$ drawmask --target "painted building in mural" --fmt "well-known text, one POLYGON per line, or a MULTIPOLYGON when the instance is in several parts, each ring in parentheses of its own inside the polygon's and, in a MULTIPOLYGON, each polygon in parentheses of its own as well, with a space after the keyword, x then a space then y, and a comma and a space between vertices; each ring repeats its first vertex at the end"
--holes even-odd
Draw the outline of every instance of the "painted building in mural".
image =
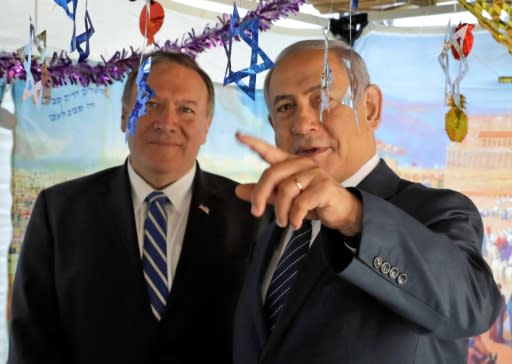
POLYGON ((499 195, 507 195, 512 194, 512 115, 502 115, 500 116, 471 116, 468 134, 462 143, 450 143, 447 152, 447 164, 445 172, 445 186, 470 194, 499 195))

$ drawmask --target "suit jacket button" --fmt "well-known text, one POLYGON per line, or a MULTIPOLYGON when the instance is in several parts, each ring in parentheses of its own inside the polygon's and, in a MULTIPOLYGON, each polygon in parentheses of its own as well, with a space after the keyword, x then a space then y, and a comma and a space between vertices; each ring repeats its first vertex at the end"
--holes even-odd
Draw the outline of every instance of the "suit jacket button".
POLYGON ((398 276, 400 272, 399 271, 398 267, 395 266, 391 268, 389 272, 389 277, 392 279, 396 279, 398 276))
POLYGON ((397 283, 400 285, 402 285, 406 284, 408 279, 406 274, 403 273, 399 275, 397 279, 397 283))
POLYGON ((381 272, 384 274, 388 274, 390 271, 391 267, 390 263, 386 261, 387 262, 383 262, 381 268, 381 272))
POLYGON ((380 269, 381 265, 382 267, 383 259, 379 256, 378 256, 374 258, 373 263, 373 264, 376 269, 380 269))

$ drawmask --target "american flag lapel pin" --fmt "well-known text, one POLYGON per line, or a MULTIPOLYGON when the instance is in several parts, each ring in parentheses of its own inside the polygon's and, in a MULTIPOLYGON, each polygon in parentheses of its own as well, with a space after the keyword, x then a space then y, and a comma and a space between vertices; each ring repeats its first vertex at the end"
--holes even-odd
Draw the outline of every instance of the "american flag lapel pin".
POLYGON ((206 206, 202 204, 199 205, 199 209, 200 209, 205 213, 208 215, 209 215, 210 211, 210 209, 206 206))

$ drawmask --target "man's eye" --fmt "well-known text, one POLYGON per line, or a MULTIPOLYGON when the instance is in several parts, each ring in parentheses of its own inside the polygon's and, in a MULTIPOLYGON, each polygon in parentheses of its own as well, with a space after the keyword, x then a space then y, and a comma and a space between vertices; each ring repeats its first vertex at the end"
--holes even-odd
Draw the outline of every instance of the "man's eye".
POLYGON ((276 112, 284 112, 292 110, 293 106, 293 104, 291 103, 287 103, 279 105, 278 105, 276 110, 278 111, 276 112))
POLYGON ((154 101, 150 100, 146 103, 146 107, 150 109, 153 109, 157 107, 159 105, 154 101))
POLYGON ((195 113, 193 109, 189 107, 184 106, 184 107, 181 108, 182 112, 187 113, 195 113))

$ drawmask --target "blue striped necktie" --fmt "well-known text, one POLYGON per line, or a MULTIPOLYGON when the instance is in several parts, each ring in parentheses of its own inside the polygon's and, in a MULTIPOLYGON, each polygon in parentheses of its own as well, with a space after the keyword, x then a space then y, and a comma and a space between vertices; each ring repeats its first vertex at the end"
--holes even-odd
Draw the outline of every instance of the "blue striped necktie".
POLYGON ((142 260, 143 270, 152 311, 157 321, 160 321, 161 317, 166 305, 166 301, 169 294, 167 271, 167 242, 166 238, 167 228, 167 214, 165 208, 165 204, 169 202, 165 194, 158 191, 154 191, 145 198, 148 205, 147 214, 144 225, 144 236, 142 260))
POLYGON ((291 287, 295 280, 300 267, 308 251, 311 238, 311 233, 312 229, 310 220, 304 220, 303 225, 297 230, 293 234, 278 263, 273 275, 267 291, 264 306, 264 313, 267 323, 267 327, 270 333, 275 326, 279 314, 282 310, 291 287))

